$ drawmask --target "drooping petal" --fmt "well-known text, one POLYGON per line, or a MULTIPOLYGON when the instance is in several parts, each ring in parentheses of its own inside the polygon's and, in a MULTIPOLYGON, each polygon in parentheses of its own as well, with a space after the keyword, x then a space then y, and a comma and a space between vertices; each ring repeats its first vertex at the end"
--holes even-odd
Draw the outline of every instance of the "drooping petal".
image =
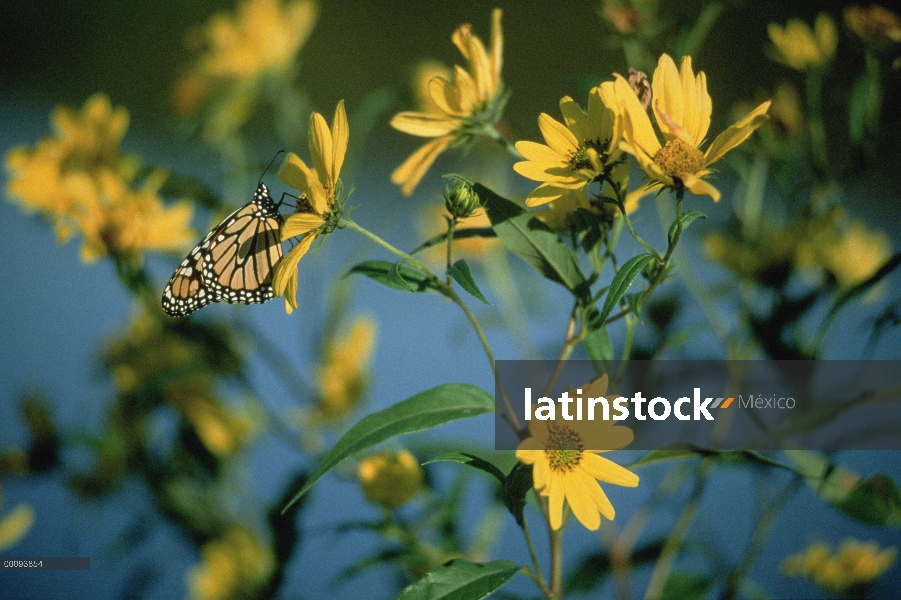
POLYGON ((398 130, 411 135, 430 138, 443 136, 451 133, 462 123, 458 119, 445 117, 445 116, 414 112, 401 112, 394 116, 390 122, 391 126, 398 130))
POLYGON ((636 487, 639 482, 639 476, 624 467, 596 454, 589 452, 584 452, 578 468, 584 470, 589 475, 595 479, 605 482, 626 487, 636 487))
POLYGON ((704 162, 705 166, 712 164, 721 158, 729 151, 743 142, 761 125, 768 119, 767 112, 772 102, 766 101, 758 106, 747 115, 718 135, 705 154, 704 162))
POLYGON ((563 506, 565 495, 564 481, 562 476, 551 472, 549 476, 547 485, 542 492, 542 495, 548 496, 549 500, 549 512, 551 529, 558 530, 562 527, 563 506))
POLYGON ((298 213, 292 215, 287 218, 281 228, 281 237, 282 241, 301 235, 306 234, 322 226, 325 222, 322 216, 310 213, 298 213))
POLYGON ((721 196, 720 192, 714 186, 703 180, 700 176, 693 174, 682 174, 680 177, 686 189, 687 189, 697 196, 702 196, 706 195, 711 197, 714 202, 718 202, 721 196))
POLYGON ((307 252, 316 236, 314 233, 306 236, 277 263, 274 270, 272 283, 274 292, 277 296, 284 296, 286 311, 289 314, 298 307, 296 297, 298 281, 297 265, 300 260, 307 252))
POLYGON ((426 172, 438 157, 454 140, 454 136, 442 136, 424 145, 416 151, 392 173, 391 178, 392 182, 402 186, 401 190, 404 195, 411 195, 415 188, 426 172))
POLYGON ((567 501, 575 517, 589 530, 597 530, 600 525, 600 515, 597 508, 592 489, 599 487, 597 482, 580 469, 576 468, 573 472, 567 475, 565 493, 567 501))

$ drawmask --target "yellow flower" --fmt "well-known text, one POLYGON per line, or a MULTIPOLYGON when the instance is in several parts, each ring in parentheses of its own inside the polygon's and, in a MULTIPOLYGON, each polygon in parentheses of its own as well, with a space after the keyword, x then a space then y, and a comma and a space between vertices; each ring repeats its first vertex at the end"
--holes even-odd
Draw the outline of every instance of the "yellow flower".
POLYGON ((113 108, 106 96, 97 93, 87 101, 79 113, 65 106, 55 109, 52 119, 54 134, 32 148, 17 147, 7 154, 7 167, 11 173, 7 188, 8 196, 18 201, 26 210, 36 211, 52 221, 62 244, 78 231, 86 238, 81 252, 84 261, 92 261, 106 255, 137 254, 144 250, 172 251, 181 249, 196 239, 196 233, 189 227, 193 209, 185 201, 166 207, 158 194, 166 178, 165 172, 155 171, 146 177, 140 190, 133 189, 137 168, 137 158, 120 156, 119 145, 128 125, 128 112, 122 107, 113 108))
POLYGON ((854 33, 864 41, 877 47, 901 42, 901 16, 879 5, 872 4, 868 6, 855 5, 846 7, 843 14, 845 25, 854 33))
MULTIPOLYGON (((577 518, 587 529, 596 530, 601 525, 601 514, 610 521, 615 517, 615 510, 598 481, 629 487, 637 487, 639 479, 636 474, 597 454, 612 449, 620 449, 630 444, 634 437, 631 429, 600 420, 590 421, 568 421, 560 420, 544 421, 534 418, 529 421, 529 437, 521 442, 516 451, 517 460, 533 466, 534 488, 549 499, 550 526, 554 529, 561 529, 563 522, 564 498, 577 518)), ((587 395, 600 398, 606 391, 609 379, 605 375, 592 383, 582 387, 587 395)))
POLYGON ((222 537, 205 544, 201 549, 201 562, 190 571, 188 579, 191 600, 229 600, 235 598, 245 598, 258 597, 261 590, 271 577, 275 567, 275 557, 270 547, 243 528, 238 526, 230 528, 222 537))
POLYGON ((784 27, 774 23, 768 24, 768 33, 773 45, 769 50, 771 58, 798 71, 804 71, 810 68, 822 68, 835 56, 838 40, 837 26, 826 13, 820 13, 816 18, 813 29, 801 19, 790 19, 784 27))
POLYGON ((202 376, 189 379, 181 380, 177 384, 168 386, 165 391, 167 401, 175 407, 191 425, 204 446, 214 455, 221 457, 231 455, 248 443, 258 432, 258 420, 248 409, 240 410, 224 406, 214 395, 215 386, 211 380, 202 376))
POLYGON ((493 9, 492 16, 491 51, 487 51, 481 40, 471 32, 472 26, 468 24, 460 26, 452 36, 452 40, 468 62, 468 70, 456 65, 452 82, 441 76, 432 77, 429 86, 430 97, 437 109, 428 107, 426 112, 401 112, 390 121, 394 128, 414 136, 434 139, 420 148, 392 173, 391 180, 400 186, 404 195, 410 195, 426 172, 440 154, 450 147, 467 143, 494 125, 500 118, 506 99, 501 78, 502 50, 501 9, 493 9))
POLYGON ((374 319, 367 317, 357 317, 345 335, 341 337, 328 339, 325 346, 323 359, 318 371, 319 409, 323 417, 327 419, 342 418, 356 407, 368 383, 369 364, 375 344, 377 325, 374 319))
POLYGON ((679 71, 669 56, 665 54, 660 57, 652 79, 653 107, 657 122, 664 139, 664 144, 660 143, 647 113, 626 80, 618 75, 615 82, 616 94, 624 110, 624 130, 621 148, 634 156, 651 182, 629 193, 630 200, 646 194, 655 186, 663 185, 681 192, 686 189, 696 195, 707 195, 717 202, 720 197, 719 191, 703 179, 711 173, 710 166, 744 141, 765 121, 770 102, 764 102, 717 137, 703 153, 699 147, 707 137, 712 109, 712 102, 707 90, 705 73, 700 72, 695 77, 689 56, 684 57, 679 71))
POLYGON ((213 78, 236 79, 248 79, 256 77, 269 69, 285 69, 291 66, 297 54, 308 38, 316 21, 318 10, 317 4, 311 0, 293 0, 284 4, 279 0, 244 0, 238 4, 235 16, 224 12, 214 15, 196 37, 200 37, 206 49, 198 59, 197 72, 213 78))
POLYGON ((849 538, 843 541, 833 554, 830 546, 822 542, 816 542, 802 552, 788 557, 782 563, 783 572, 790 576, 800 576, 808 578, 821 587, 833 593, 843 593, 855 587, 871 583, 891 567, 897 556, 898 549, 892 546, 881 551, 875 542, 861 542, 849 538))
POLYGON ((543 183, 526 198, 526 206, 539 206, 559 199, 571 190, 581 190, 596 181, 601 181, 615 169, 615 177, 625 188, 625 179, 628 174, 628 167, 624 162, 617 168, 613 167, 620 156, 619 142, 622 136, 622 116, 613 82, 606 82, 589 92, 587 115, 570 97, 561 98, 560 109, 565 121, 561 123, 544 112, 539 116, 538 123, 546 144, 527 141, 516 142, 516 148, 527 160, 514 163, 514 171, 528 178, 543 183))
POLYGON ((365 496, 369 502, 381 504, 389 508, 394 508, 403 504, 409 500, 420 490, 424 477, 424 473, 421 467, 413 455, 404 449, 396 454, 384 453, 368 457, 362 460, 359 467, 358 475, 361 486, 365 496))
POLYGON ((273 278, 273 287, 276 295, 285 297, 285 309, 289 314, 298 307, 296 298, 298 274, 296 265, 309 249, 317 236, 330 233, 337 225, 342 213, 344 199, 341 195, 339 175, 346 154, 349 132, 343 99, 337 104, 331 131, 322 115, 315 112, 311 114, 309 133, 309 146, 313 168, 309 168, 295 153, 289 153, 279 172, 279 178, 286 184, 302 192, 301 198, 309 204, 309 210, 297 213, 287 218, 281 229, 282 241, 297 236, 304 236, 276 265, 273 278))
POLYGON ((19 505, 3 517, 0 517, 0 552, 15 545, 28 533, 34 523, 35 515, 33 508, 29 505, 24 503, 19 505))
POLYGON ((819 228, 809 232, 810 237, 799 246, 797 261, 802 266, 815 264, 830 272, 835 278, 840 289, 847 289, 853 287, 871 277, 891 256, 892 246, 889 236, 883 231, 869 229, 863 221, 854 220, 844 226, 839 222, 843 214, 839 211, 823 219, 819 224, 819 228))

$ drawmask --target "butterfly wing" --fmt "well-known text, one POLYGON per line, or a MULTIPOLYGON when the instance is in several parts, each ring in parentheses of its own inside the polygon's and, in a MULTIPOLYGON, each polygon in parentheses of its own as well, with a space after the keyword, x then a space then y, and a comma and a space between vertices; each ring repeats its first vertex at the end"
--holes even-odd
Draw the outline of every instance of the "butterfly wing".
POLYGON ((173 274, 164 290, 162 298, 162 306, 167 315, 174 317, 182 317, 188 315, 212 302, 218 300, 207 287, 202 278, 202 273, 204 258, 208 250, 209 242, 216 230, 209 233, 187 256, 173 274))
POLYGON ((280 232, 282 218, 265 185, 260 182, 252 201, 223 219, 185 259, 173 275, 163 293, 163 309, 171 316, 185 316, 212 302, 245 303, 263 303, 275 296, 271 284, 273 267, 282 255, 280 232))
POLYGON ((263 303, 275 296, 271 284, 273 268, 282 255, 280 232, 282 218, 265 185, 260 183, 252 201, 225 219, 215 230, 209 245, 208 259, 202 263, 202 277, 205 284, 219 300, 231 303, 263 303))

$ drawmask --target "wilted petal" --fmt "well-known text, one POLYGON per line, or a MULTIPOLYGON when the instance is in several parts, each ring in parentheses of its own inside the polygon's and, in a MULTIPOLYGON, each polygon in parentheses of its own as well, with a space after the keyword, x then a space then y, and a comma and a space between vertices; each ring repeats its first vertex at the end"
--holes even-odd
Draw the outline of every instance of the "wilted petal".
POLYGON ((296 299, 298 274, 297 266, 301 258, 306 254, 317 234, 310 234, 305 237, 280 260, 275 266, 272 283, 275 295, 284 297, 285 301, 286 311, 289 314, 298 307, 296 299))

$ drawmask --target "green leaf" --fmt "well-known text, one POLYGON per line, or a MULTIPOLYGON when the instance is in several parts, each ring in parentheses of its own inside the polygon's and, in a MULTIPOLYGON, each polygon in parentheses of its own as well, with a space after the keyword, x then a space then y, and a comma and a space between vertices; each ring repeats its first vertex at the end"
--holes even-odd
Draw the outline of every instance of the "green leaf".
MULTIPOLYGON (((699 218, 705 219, 707 218, 705 214, 697 210, 689 210, 681 215, 682 229, 683 233, 693 221, 699 218)), ((674 239, 677 231, 678 221, 674 221, 669 228, 668 239, 669 244, 672 245, 674 239)))
POLYGON ((622 297, 631 285, 634 280, 642 271, 647 265, 655 260, 654 256, 648 253, 634 257, 621 266, 615 275, 608 291, 606 297, 600 316, 600 320, 602 323, 607 319, 622 297))
POLYGON ((686 573, 672 572, 668 578, 660 595, 661 598, 672 598, 682 600, 702 600, 707 597, 707 593, 712 585, 712 579, 702 574, 694 573, 686 573))
POLYGON ((590 332, 585 338, 583 342, 589 359, 596 361, 609 361, 613 359, 613 348, 606 328, 602 326, 600 328, 590 332))
MULTIPOLYGON (((455 240, 477 238, 495 238, 498 236, 493 229, 489 227, 480 228, 472 227, 465 227, 467 228, 455 229, 453 239, 455 240)), ((445 232, 431 238, 409 253, 414 255, 437 245, 446 243, 447 233, 445 232)))
POLYGON ((533 486, 532 466, 517 461, 503 482, 501 491, 503 503, 511 513, 520 527, 524 526, 524 510, 526 503, 526 495, 533 486))
POLYGON ((354 266, 348 271, 348 275, 353 274, 361 274, 393 289, 404 291, 412 290, 418 292, 429 291, 442 293, 440 289, 435 283, 433 279, 418 270, 401 263, 393 263, 388 261, 372 260, 360 263, 354 266))
POLYGON ((472 275, 469 265, 465 260, 461 259, 455 263, 452 267, 447 270, 447 274, 454 278, 464 290, 487 305, 493 305, 487 300, 478 287, 472 275))
POLYGON ((505 480, 505 475, 498 467, 486 460, 471 454, 455 452, 439 456, 422 464, 425 465, 441 462, 453 462, 468 465, 486 472, 497 478, 502 485, 505 480))
POLYGON ((438 567, 402 591, 394 600, 481 600, 500 588, 516 574, 520 568, 515 562, 504 560, 498 560, 485 563, 474 563, 459 558, 438 567))
POLYGON ((817 452, 798 450, 791 450, 785 452, 805 477, 808 484, 825 500, 847 515, 859 521, 870 524, 901 527, 901 492, 890 476, 879 474, 865 480, 855 473, 841 466, 833 464, 827 457, 817 452))
POLYGON ((494 397, 483 390, 470 384, 451 383, 438 386, 415 395, 381 411, 366 416, 350 429, 323 458, 309 479, 287 506, 285 510, 302 496, 324 475, 349 456, 398 435, 425 430, 454 420, 476 416, 494 410, 494 397))
POLYGON ((480 184, 475 184, 474 188, 479 195, 494 230, 507 249, 519 256, 536 269, 545 277, 564 286, 586 304, 590 296, 588 285, 570 250, 549 227, 513 202, 501 197, 480 184))
POLYGON ((719 460, 731 462, 778 468, 798 473, 797 470, 755 451, 745 450, 718 450, 688 444, 677 448, 653 450, 629 465, 629 469, 672 460, 702 457, 713 457, 719 460))

